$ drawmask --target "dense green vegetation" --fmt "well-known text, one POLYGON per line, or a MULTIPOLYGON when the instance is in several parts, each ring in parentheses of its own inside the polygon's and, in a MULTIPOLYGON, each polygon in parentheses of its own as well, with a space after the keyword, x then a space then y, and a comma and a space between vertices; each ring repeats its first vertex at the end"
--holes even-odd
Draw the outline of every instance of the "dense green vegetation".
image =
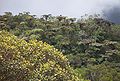
MULTIPOLYGON (((53 16, 50 14, 46 15, 42 15, 39 19, 34 15, 30 15, 30 13, 29 12, 19 13, 18 15, 14 15, 13 16, 11 12, 6 12, 5 14, 0 16, 0 30, 3 31, 3 30, 11 33, 18 37, 19 39, 15 38, 15 40, 14 41, 14 36, 11 38, 8 35, 8 38, 0 38, 1 44, 2 46, 3 39, 6 40, 6 39, 10 39, 10 41, 8 40, 7 41, 5 45, 6 45, 8 41, 18 42, 22 39, 27 45, 31 44, 30 40, 33 40, 42 41, 47 43, 49 43, 45 46, 47 49, 47 45, 52 50, 49 50, 48 49, 44 50, 48 53, 54 54, 53 50, 54 48, 48 45, 48 44, 53 45, 56 48, 64 54, 67 58, 70 63, 70 66, 73 67, 76 75, 76 77, 72 78, 70 77, 75 74, 70 73, 66 74, 62 69, 61 77, 60 76, 52 81, 57 81, 59 77, 60 78, 61 78, 60 81, 69 81, 69 80, 73 81, 77 81, 77 75, 86 79, 88 79, 92 81, 119 81, 120 79, 120 25, 112 23, 101 18, 96 15, 94 16, 90 16, 86 18, 79 19, 73 18, 69 18, 65 16, 59 15, 61 16, 53 16)), ((71 71, 69 67, 69 64, 66 63, 65 59, 63 63, 61 58, 59 52, 56 53, 59 53, 54 56, 56 57, 52 56, 52 59, 54 60, 45 62, 46 66, 48 63, 48 67, 51 63, 56 66, 54 69, 56 75, 58 69, 56 69, 59 65, 66 69, 67 73, 70 70, 70 72, 73 72, 71 68, 71 71), (58 66, 55 65, 56 62, 59 62, 58 66)), ((8 47, 9 48, 5 47, 2 50, 10 49, 15 50, 17 50, 17 46, 20 47, 15 42, 14 45, 16 48, 8 46, 8 47)), ((39 78, 42 80, 48 80, 52 78, 52 79, 54 78, 50 76, 55 74, 50 74, 50 75, 46 75, 45 79, 39 78)), ((38 47, 35 51, 34 49, 35 53, 36 54, 44 55, 46 53, 40 53, 42 51, 38 51, 39 49, 38 47)), ((32 41, 32 45, 33 43, 34 42, 39 47, 40 43, 43 47, 40 47, 44 49, 44 47, 44 43, 40 42, 39 43, 32 41)), ((28 56, 28 60, 30 63, 30 59, 36 59, 36 55, 35 55, 33 56, 28 56)), ((34 77, 32 74, 29 75, 36 79, 36 76, 40 75, 39 70, 34 77)), ((23 67, 23 71, 24 70, 29 66, 27 65, 23 67)), ((24 52, 27 52, 23 50, 26 50, 28 53, 28 49, 20 49, 24 52)), ((16 60, 18 61, 24 58, 20 58, 16 60)), ((9 51, 14 54, 15 51, 9 51)), ((39 59, 35 60, 41 63, 39 59)), ((25 53, 25 55, 30 55, 27 53, 25 53)), ((22 43, 20 46, 24 46, 22 43)), ((6 62, 6 68, 8 64, 6 62)), ((26 79, 26 77, 21 77, 26 79)), ((8 34, 4 36, 6 37, 8 34)), ((22 68, 22 64, 20 64, 21 66, 22 68)), ((43 63, 43 65, 41 67, 45 65, 43 63)), ((51 70, 49 67, 48 70, 49 68, 51 72, 51 70)), ((21 63, 23 62, 22 60, 21 63)), ((34 75, 34 70, 33 73, 34 75)), ((58 74, 59 76, 59 71, 58 74)))

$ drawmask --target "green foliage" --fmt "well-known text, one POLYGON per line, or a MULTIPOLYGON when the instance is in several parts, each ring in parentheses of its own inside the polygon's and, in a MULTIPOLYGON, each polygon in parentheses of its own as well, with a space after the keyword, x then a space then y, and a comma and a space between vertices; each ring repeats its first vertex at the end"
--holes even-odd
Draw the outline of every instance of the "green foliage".
MULTIPOLYGON (((31 39, 33 40, 42 41, 54 46, 56 48, 61 51, 64 55, 66 55, 70 64, 75 70, 75 72, 80 73, 82 73, 82 76, 89 79, 92 81, 92 78, 88 78, 87 75, 85 75, 89 70, 92 72, 103 70, 102 76, 106 76, 105 77, 101 77, 101 75, 97 74, 100 76, 95 76, 94 79, 99 78, 96 80, 101 81, 101 80, 106 81, 114 81, 114 79, 109 77, 114 76, 114 72, 109 72, 109 70, 106 71, 106 73, 104 73, 105 70, 103 69, 105 68, 109 69, 114 70, 116 67, 117 68, 120 69, 119 66, 114 66, 115 68, 111 67, 105 67, 107 66, 103 64, 106 62, 111 63, 110 65, 119 64, 120 62, 120 25, 115 24, 111 22, 105 20, 99 17, 99 15, 91 16, 90 16, 86 14, 85 17, 80 18, 82 19, 69 18, 65 16, 59 15, 61 16, 52 16, 51 14, 45 15, 43 15, 39 18, 38 18, 34 15, 30 15, 30 13, 28 12, 19 13, 18 15, 13 16, 11 12, 6 12, 5 14, 0 16, 0 30, 5 30, 12 33, 19 38, 23 39, 27 41, 27 44, 31 39), (89 66, 94 66, 90 68, 89 66), (103 66, 104 68, 99 68, 101 67, 103 66), (90 69, 94 68, 94 70, 92 70, 90 69), (97 69, 97 70, 95 69, 96 67, 97 69)), ((118 70, 116 74, 118 74, 120 73, 118 70)), ((116 76, 116 78, 119 78, 119 76, 116 76)), ((116 81, 118 80, 116 79, 115 79, 116 81)), ((48 63, 49 64, 52 62, 48 63)), ((45 65, 48 66, 50 65, 45 65)))
POLYGON ((88 70, 84 70, 86 71, 86 74, 87 78, 91 80, 92 81, 119 81, 120 79, 120 72, 119 68, 112 65, 106 64, 99 64, 101 65, 90 66, 88 70))
POLYGON ((9 33, 2 31, 0 31, 0 81, 85 81, 82 79, 80 80, 74 72, 72 68, 70 68, 69 63, 66 57, 61 54, 63 53, 60 52, 52 46, 51 46, 46 43, 44 43, 40 41, 38 43, 35 39, 34 41, 32 40, 28 42, 27 42, 23 40, 19 39, 13 35, 12 35, 9 33))

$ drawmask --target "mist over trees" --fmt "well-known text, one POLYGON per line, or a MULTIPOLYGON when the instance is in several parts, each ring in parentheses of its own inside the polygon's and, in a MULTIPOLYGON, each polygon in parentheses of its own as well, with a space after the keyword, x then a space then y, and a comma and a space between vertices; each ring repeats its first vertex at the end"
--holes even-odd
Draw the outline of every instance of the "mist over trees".
POLYGON ((113 7, 109 8, 108 7, 103 10, 103 18, 107 19, 108 20, 117 24, 120 24, 120 6, 118 5, 114 5, 116 6, 111 6, 113 7))

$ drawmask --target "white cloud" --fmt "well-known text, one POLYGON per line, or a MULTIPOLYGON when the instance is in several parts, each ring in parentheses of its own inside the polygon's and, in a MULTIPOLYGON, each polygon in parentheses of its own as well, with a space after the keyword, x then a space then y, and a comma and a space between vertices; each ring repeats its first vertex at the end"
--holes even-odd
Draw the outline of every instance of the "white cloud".
POLYGON ((114 5, 116 5, 120 4, 120 0, 0 0, 0 13, 2 13, 6 11, 10 11, 14 13, 20 13, 18 12, 28 11, 32 13, 33 14, 37 14, 39 16, 42 14, 46 14, 50 13, 54 15, 58 15, 63 14, 61 15, 66 15, 74 17, 79 17, 84 14, 89 13, 101 13, 102 11, 102 9, 111 7, 114 5))

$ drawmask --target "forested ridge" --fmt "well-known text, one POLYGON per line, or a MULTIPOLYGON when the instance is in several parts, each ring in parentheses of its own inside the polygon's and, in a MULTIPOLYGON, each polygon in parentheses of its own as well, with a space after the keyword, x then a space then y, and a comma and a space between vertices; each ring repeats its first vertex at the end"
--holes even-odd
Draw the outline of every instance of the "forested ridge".
POLYGON ((5 14, 4 15, 0 15, 0 81, 87 81, 85 80, 92 81, 120 81, 120 25, 118 24, 113 23, 99 17, 99 15, 90 16, 86 15, 82 18, 78 19, 60 15, 61 16, 53 16, 50 14, 40 16, 42 17, 37 17, 34 15, 32 15, 28 12, 19 13, 18 15, 14 15, 10 12, 5 12, 5 14))

